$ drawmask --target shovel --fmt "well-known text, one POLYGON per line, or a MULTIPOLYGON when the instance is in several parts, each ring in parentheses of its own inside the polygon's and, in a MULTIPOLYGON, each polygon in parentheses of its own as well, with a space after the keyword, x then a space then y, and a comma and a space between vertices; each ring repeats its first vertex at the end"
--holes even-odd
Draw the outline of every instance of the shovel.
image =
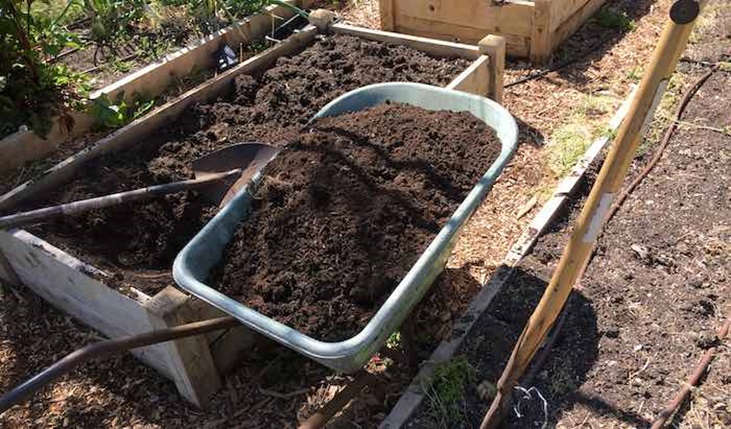
POLYGON ((192 163, 195 178, 187 180, 152 186, 68 203, 0 217, 0 227, 5 229, 39 222, 60 216, 73 215, 130 202, 151 199, 170 194, 193 189, 200 189, 204 197, 220 207, 224 205, 243 187, 279 152, 279 148, 264 143, 241 143, 226 147, 199 158, 192 163))

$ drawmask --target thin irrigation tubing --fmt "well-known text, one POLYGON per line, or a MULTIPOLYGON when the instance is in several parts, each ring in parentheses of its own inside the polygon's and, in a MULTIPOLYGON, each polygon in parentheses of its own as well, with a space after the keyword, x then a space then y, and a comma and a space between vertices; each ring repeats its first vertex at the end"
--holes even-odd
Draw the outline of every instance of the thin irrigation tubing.
POLYGON ((99 342, 85 346, 69 354, 20 385, 0 397, 0 414, 27 399, 37 391, 82 364, 92 359, 104 358, 117 353, 162 342, 198 335, 237 326, 239 322, 234 318, 230 316, 196 322, 137 335, 132 335, 99 342))
MULTIPOLYGON (((708 349, 704 354, 690 377, 673 399, 659 415, 653 423, 650 429, 661 429, 668 420, 688 397, 693 387, 697 386, 702 378, 711 362, 715 356, 718 346, 715 346, 708 349)), ((731 319, 727 319, 719 328, 717 334, 720 342, 728 335, 731 319)))
POLYGON ((671 138, 678 126, 678 122, 692 98, 702 86, 713 74, 720 66, 720 64, 714 64, 709 70, 694 82, 684 95, 676 111, 674 120, 667 129, 659 146, 652 158, 643 169, 639 175, 620 193, 607 216, 607 223, 617 212, 627 198, 654 168, 661 158, 668 145, 671 138))
POLYGON ((517 79, 511 82, 504 84, 504 88, 508 88, 522 84, 542 77, 546 75, 560 70, 568 66, 584 60, 590 54, 596 51, 600 47, 611 39, 606 39, 594 45, 580 54, 572 57, 556 65, 532 74, 517 79))

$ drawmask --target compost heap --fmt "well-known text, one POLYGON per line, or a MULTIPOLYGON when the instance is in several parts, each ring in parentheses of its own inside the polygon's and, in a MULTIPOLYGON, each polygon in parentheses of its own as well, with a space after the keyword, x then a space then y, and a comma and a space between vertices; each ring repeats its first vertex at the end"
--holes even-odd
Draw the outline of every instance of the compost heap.
POLYGON ((240 225, 221 262, 213 271, 209 284, 268 316, 321 340, 333 341, 346 339, 362 329, 379 306, 411 267, 461 202, 499 154, 501 146, 494 131, 469 113, 434 112, 399 104, 384 104, 364 111, 318 120, 295 139, 265 168, 261 184, 254 195, 251 216, 240 225))

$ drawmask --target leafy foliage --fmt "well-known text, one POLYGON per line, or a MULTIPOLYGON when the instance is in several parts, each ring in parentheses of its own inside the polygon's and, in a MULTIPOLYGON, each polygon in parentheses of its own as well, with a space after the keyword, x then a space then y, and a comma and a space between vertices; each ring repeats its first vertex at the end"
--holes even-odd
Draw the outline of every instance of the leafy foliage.
POLYGON ((605 28, 617 30, 624 32, 632 31, 636 26, 635 22, 628 16, 626 12, 607 7, 602 7, 595 15, 593 19, 596 23, 605 28))
POLYGON ((81 94, 86 90, 85 79, 79 74, 60 64, 51 64, 45 61, 59 54, 63 49, 80 47, 80 39, 59 23, 70 7, 71 3, 56 17, 31 13, 34 0, 0 0, 0 79, 3 83, 0 87, 0 137, 14 132, 22 125, 28 125, 41 136, 49 132, 52 116, 60 114, 62 122, 70 126, 69 109, 81 100, 81 94))
POLYGON ((449 427, 462 426, 458 423, 466 419, 463 410, 465 393, 469 385, 474 383, 476 376, 475 369, 463 358, 458 358, 440 365, 435 370, 431 387, 426 390, 430 409, 440 421, 440 427, 449 427))
MULTIPOLYGON (((106 58, 106 66, 110 65, 116 70, 124 71, 131 66, 118 57, 118 47, 133 44, 139 56, 157 58, 171 47, 186 42, 194 19, 207 25, 207 32, 215 31, 271 4, 284 4, 279 0, 137 0, 0 0, 0 137, 13 133, 25 124, 41 135, 47 135, 53 117, 60 116, 62 124, 72 125, 70 111, 81 106, 83 98, 90 90, 88 78, 53 59, 67 49, 81 48, 90 41, 96 45, 94 64, 100 51, 106 58), (90 24, 90 31, 84 40, 65 27, 72 17, 86 16, 90 24)), ((91 108, 105 126, 123 125, 152 107, 153 103, 137 100, 129 106, 117 101, 101 100, 91 108)))
POLYGON ((98 119, 101 125, 108 128, 115 128, 123 126, 139 118, 151 110, 155 104, 155 100, 149 100, 145 99, 136 93, 131 103, 127 103, 124 99, 124 93, 122 92, 116 98, 113 103, 105 94, 95 99, 91 107, 91 112, 94 117, 98 119))
POLYGON ((91 39, 98 45, 108 45, 113 48, 112 43, 120 36, 129 32, 133 23, 138 21, 144 16, 145 4, 145 0, 84 0, 84 8, 91 18, 91 39))

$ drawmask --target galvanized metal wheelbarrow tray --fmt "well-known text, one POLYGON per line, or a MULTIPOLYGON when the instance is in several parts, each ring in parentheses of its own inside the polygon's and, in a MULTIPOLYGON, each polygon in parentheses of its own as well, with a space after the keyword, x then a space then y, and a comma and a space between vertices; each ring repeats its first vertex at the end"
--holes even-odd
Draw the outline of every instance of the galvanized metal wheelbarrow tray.
POLYGON ((248 216, 252 191, 260 180, 261 174, 255 176, 250 185, 240 191, 184 248, 174 261, 173 272, 175 281, 190 293, 240 320, 243 324, 276 341, 335 370, 345 372, 353 372, 363 367, 400 325, 426 292, 442 270, 467 221, 479 206, 516 149, 518 130, 515 120, 502 106, 488 99, 463 92, 414 83, 385 83, 367 86, 350 92, 336 99, 323 108, 313 119, 361 110, 388 101, 406 103, 431 110, 468 111, 496 130, 502 145, 501 153, 406 275, 365 327, 355 337, 339 342, 325 342, 317 340, 266 316, 219 292, 205 283, 211 269, 218 263, 227 244, 232 238, 239 224, 248 216))

